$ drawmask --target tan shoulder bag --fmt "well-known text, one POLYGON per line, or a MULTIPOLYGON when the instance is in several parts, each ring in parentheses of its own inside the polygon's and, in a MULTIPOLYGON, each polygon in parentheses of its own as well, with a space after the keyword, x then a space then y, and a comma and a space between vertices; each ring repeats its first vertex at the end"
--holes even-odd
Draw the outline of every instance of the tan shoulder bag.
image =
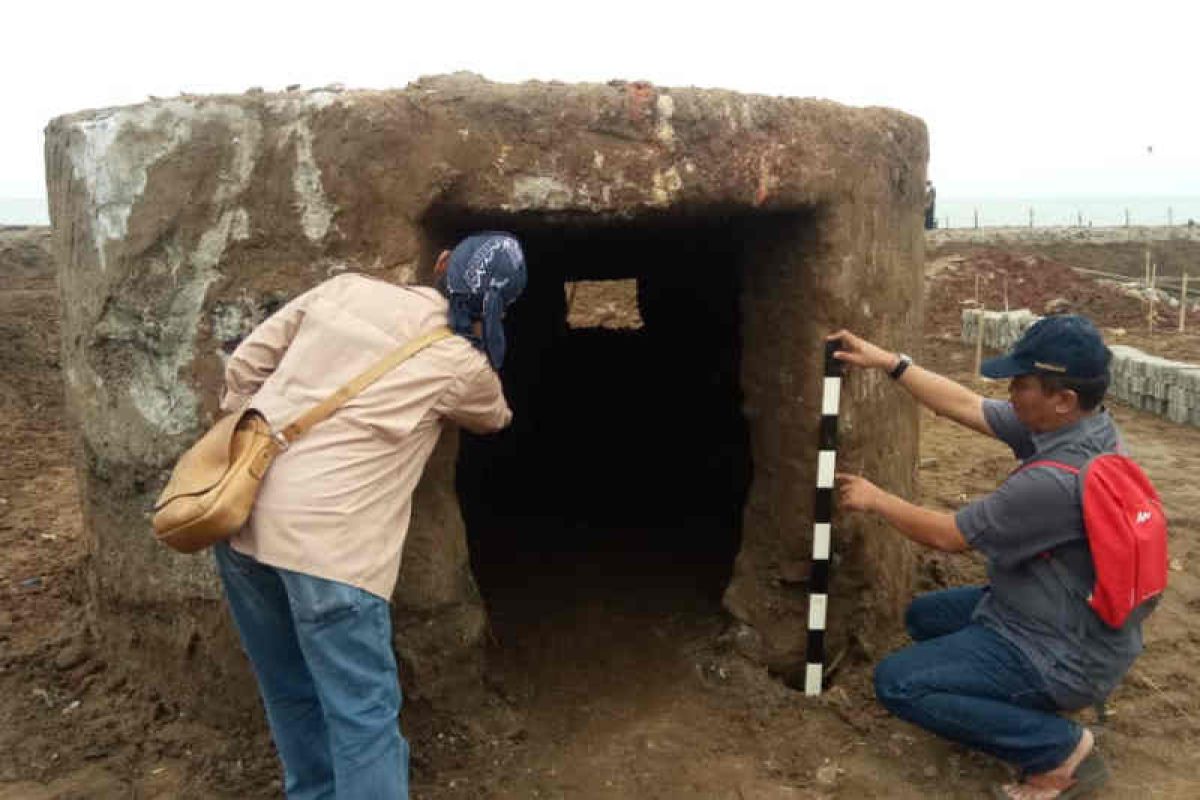
POLYGON ((440 327, 406 343, 279 431, 274 433, 264 417, 253 409, 232 413, 222 418, 179 459, 168 482, 154 505, 153 526, 157 539, 178 552, 194 553, 233 535, 244 525, 250 514, 263 476, 277 455, 299 437, 388 372, 429 345, 453 335, 449 328, 440 327))

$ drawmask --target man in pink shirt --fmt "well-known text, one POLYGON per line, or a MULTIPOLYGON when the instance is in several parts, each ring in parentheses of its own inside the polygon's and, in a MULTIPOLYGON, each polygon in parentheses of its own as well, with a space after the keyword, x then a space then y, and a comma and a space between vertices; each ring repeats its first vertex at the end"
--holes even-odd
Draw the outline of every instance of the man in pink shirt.
POLYGON ((286 795, 293 800, 324 798, 408 798, 408 747, 397 726, 401 697, 392 645, 389 605, 410 520, 412 493, 447 419, 480 434, 501 429, 512 420, 497 373, 505 354, 503 312, 521 293, 527 280, 521 247, 512 235, 490 232, 472 235, 439 257, 435 270, 441 288, 402 286, 351 273, 340 274, 298 297, 255 329, 228 359, 221 405, 226 412, 255 407, 277 430, 408 341, 446 324, 457 334, 434 343, 389 372, 279 454, 263 481, 252 515, 243 530, 213 550, 234 621, 254 670, 284 771, 286 795))

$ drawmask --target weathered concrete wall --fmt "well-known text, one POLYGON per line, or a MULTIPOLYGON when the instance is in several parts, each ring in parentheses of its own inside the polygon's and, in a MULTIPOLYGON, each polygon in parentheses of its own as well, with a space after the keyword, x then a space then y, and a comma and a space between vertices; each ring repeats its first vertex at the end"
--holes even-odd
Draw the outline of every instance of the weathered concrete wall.
MULTIPOLYGON (((802 659, 823 334, 842 324, 903 349, 915 347, 920 326, 921 204, 928 141, 921 121, 891 110, 616 82, 608 85, 492 84, 467 74, 423 80, 403 90, 181 98, 59 117, 46 130, 47 179, 64 306, 64 366, 79 448, 86 521, 95 541, 94 603, 97 624, 130 659, 150 652, 162 680, 211 673, 221 682, 241 666, 225 625, 210 560, 173 555, 150 540, 146 511, 175 457, 213 418, 223 357, 252 326, 289 297, 344 268, 411 281, 422 277, 456 216, 630 219, 658 215, 760 211, 776 220, 761 240, 743 243, 743 378, 755 471, 728 608, 745 625, 738 639, 755 656, 783 668, 802 659)), ((441 697, 477 676, 484 612, 469 571, 463 527, 453 488, 455 439, 443 440, 419 490, 396 605, 397 642, 411 694, 441 697)), ((904 547, 861 520, 846 520, 836 533, 837 565, 830 628, 835 653, 851 629, 869 637, 881 619, 893 624, 909 587, 911 560, 904 547)), ((843 405, 843 462, 906 495, 913 490, 917 416, 868 374, 849 381, 843 405)))
MULTIPOLYGON (((824 335, 842 326, 901 350, 916 351, 921 323, 921 240, 905 210, 870 190, 873 184, 863 180, 843 202, 826 208, 771 245, 761 258, 748 264, 743 294, 744 346, 742 375, 752 439, 754 477, 744 519, 744 542, 726 602, 737 618, 749 624, 737 638, 746 651, 790 676, 803 655, 807 590, 811 543, 824 335)), ((893 625, 910 590, 914 564, 911 549, 878 520, 863 516, 835 519, 832 596, 825 643, 830 658, 853 646, 869 654, 882 626, 893 625)), ((905 398, 898 401, 880 373, 855 373, 844 383, 839 424, 839 469, 863 473, 889 489, 911 497, 915 488, 918 433, 914 406, 905 398)))

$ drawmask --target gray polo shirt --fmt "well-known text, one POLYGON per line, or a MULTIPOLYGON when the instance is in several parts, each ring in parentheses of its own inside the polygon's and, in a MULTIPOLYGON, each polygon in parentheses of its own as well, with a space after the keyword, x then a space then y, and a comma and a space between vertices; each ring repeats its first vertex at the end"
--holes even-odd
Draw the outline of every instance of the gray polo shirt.
MULTIPOLYGON (((990 586, 974 613, 974 621, 990 627, 1018 647, 1042 674, 1055 701, 1064 709, 1080 708, 1108 695, 1142 650, 1141 622, 1154 606, 1151 602, 1136 610, 1120 630, 1109 628, 1086 604, 1095 576, 1082 519, 1080 478, 1064 470, 1041 466, 1013 472, 994 492, 958 511, 955 522, 969 544, 986 555, 990 586)), ((985 399, 983 412, 990 427, 1023 463, 1049 459, 1080 468, 1093 456, 1122 449, 1119 433, 1108 412, 1103 410, 1064 429, 1033 435, 1018 419, 1009 402, 985 399)))

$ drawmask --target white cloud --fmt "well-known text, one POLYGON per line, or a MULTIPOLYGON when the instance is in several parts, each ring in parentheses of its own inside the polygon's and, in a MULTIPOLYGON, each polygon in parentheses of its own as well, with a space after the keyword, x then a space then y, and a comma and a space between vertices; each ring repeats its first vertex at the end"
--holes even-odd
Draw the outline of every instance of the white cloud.
POLYGON ((351 87, 399 87, 421 75, 467 68, 495 80, 603 81, 621 78, 805 97, 823 97, 855 105, 888 105, 923 117, 931 129, 931 173, 943 195, 1014 193, 1200 193, 1200 104, 1195 103, 1194 33, 1200 20, 1200 3, 1147 1, 1108 12, 1106 4, 1056 0, 996 2, 876 3, 736 2, 704 10, 700 3, 603 0, 591 4, 534 1, 436 3, 282 2, 275 0, 218 0, 182 6, 140 1, 21 3, 6 10, 6 47, 0 51, 0 69, 8 87, 0 133, 0 197, 43 196, 42 128, 54 115, 180 93, 240 92, 255 85, 271 91, 295 83, 310 87, 339 82, 351 87))

